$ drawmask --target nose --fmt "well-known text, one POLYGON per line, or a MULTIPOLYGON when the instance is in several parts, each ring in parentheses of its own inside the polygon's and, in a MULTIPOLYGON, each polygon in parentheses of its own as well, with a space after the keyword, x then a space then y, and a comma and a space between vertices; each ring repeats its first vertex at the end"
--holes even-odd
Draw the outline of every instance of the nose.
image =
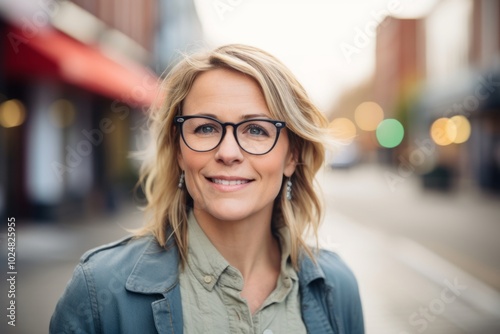
POLYGON ((224 137, 221 142, 216 149, 216 153, 215 156, 216 160, 221 162, 225 164, 231 164, 243 161, 243 153, 235 137, 234 132, 232 127, 230 128, 226 127, 226 132, 224 137))

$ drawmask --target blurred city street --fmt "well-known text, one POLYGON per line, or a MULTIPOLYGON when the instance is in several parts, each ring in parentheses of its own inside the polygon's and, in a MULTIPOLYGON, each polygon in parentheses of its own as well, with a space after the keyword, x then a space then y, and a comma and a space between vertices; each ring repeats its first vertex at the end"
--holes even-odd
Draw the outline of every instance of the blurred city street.
MULTIPOLYGON (((500 334, 500 0, 360 0, 354 1, 296 0, 209 1, 201 0, 43 0, 0 1, 0 215, 3 228, 0 232, 0 257, 5 278, 0 281, 2 316, 0 333, 46 333, 53 310, 82 254, 89 249, 119 239, 143 223, 143 215, 132 202, 132 189, 139 178, 142 157, 130 154, 145 150, 152 144, 147 116, 164 107, 171 95, 160 85, 181 57, 202 49, 211 49, 232 43, 252 45, 274 55, 294 73, 315 106, 324 114, 337 147, 327 147, 325 166, 318 175, 326 206, 324 222, 319 231, 319 246, 338 252, 351 267, 359 282, 368 334, 500 334), (8 308, 15 299, 16 327, 8 326, 8 308), (11 217, 15 218, 15 251, 8 237, 11 217), (9 281, 9 270, 17 270, 15 284, 9 281)), ((289 130, 297 129, 286 120, 289 130)))
MULTIPOLYGON (((423 192, 416 177, 409 178, 393 192, 384 179, 385 167, 373 165, 362 165, 348 170, 323 170, 319 176, 326 200, 327 212, 319 237, 321 246, 339 252, 358 277, 364 307, 367 333, 401 334, 410 333, 451 334, 473 333, 492 334, 500 331, 500 244, 496 240, 500 234, 498 198, 491 198, 471 192, 461 192, 451 195, 423 192)), ((17 327, 7 326, 4 320, 0 325, 0 333, 43 333, 47 331, 50 316, 80 256, 85 250, 114 240, 128 233, 123 228, 132 228, 142 223, 142 213, 127 205, 115 215, 72 222, 46 224, 20 223, 18 231, 17 327)))

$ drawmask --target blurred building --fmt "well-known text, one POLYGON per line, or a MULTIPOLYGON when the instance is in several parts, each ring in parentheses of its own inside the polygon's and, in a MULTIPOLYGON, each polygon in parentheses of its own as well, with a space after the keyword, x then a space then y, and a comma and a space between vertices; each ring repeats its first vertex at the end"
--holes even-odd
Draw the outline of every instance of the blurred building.
MULTIPOLYGON (((161 10, 169 3, 179 3, 180 1, 157 0, 135 1, 34 1, 22 0, 15 2, 0 0, 0 29, 2 38, 0 60, 0 213, 21 218, 54 219, 114 209, 126 198, 132 198, 132 188, 136 179, 136 168, 128 157, 129 152, 140 147, 144 140, 143 126, 145 112, 157 96, 158 76, 152 68, 162 73, 159 65, 163 53, 162 30, 175 29, 175 24, 164 20, 161 10)), ((176 15, 189 18, 195 27, 199 26, 193 6, 185 5, 176 15)), ((201 36, 197 31, 196 36, 181 32, 185 44, 201 36)), ((180 48, 181 42, 174 45, 180 48)))
POLYGON ((481 1, 475 0, 473 4, 473 14, 470 55, 471 59, 471 67, 477 69, 479 75, 474 78, 473 90, 469 92, 480 101, 477 112, 471 115, 473 121, 472 128, 471 145, 470 149, 473 174, 483 188, 500 192, 500 3, 496 1, 481 1))
POLYGON ((374 88, 373 97, 385 112, 386 117, 404 118, 407 111, 406 105, 413 100, 418 92, 418 87, 425 78, 426 71, 425 52, 425 32, 422 19, 400 19, 388 16, 378 27, 377 32, 376 55, 376 61, 374 79, 374 88))
MULTIPOLYGON (((388 17, 377 27, 375 72, 372 78, 344 95, 334 111, 343 110, 342 117, 353 120, 358 130, 355 143, 361 147, 363 157, 373 157, 375 151, 378 160, 390 164, 396 168, 395 181, 414 175, 421 175, 424 187, 449 190, 457 186, 476 186, 484 190, 500 192, 500 116, 500 2, 493 0, 441 0, 423 17, 413 19, 388 17), (364 130, 356 118, 359 110, 369 100, 373 108, 364 114, 363 118, 374 114, 376 105, 383 110, 383 120, 394 119, 403 125, 404 135, 400 143, 392 147, 382 146, 379 134, 381 119, 378 127, 373 127, 368 131, 364 130)), ((387 132, 387 136, 398 135, 387 132)))
POLYGON ((426 77, 426 33, 423 19, 404 19, 388 16, 379 23, 376 32, 375 69, 372 77, 341 97, 340 102, 336 107, 335 114, 353 121, 352 126, 356 126, 355 136, 356 140, 350 145, 361 147, 360 161, 375 160, 391 164, 398 164, 410 145, 409 140, 409 118, 411 107, 418 97, 421 86, 426 77), (404 134, 398 144, 393 147, 388 148, 381 145, 376 131, 378 125, 384 120, 393 119, 398 121, 404 128, 404 134), (373 117, 376 112, 379 116, 373 117))
MULTIPOLYGON (((445 170, 451 181, 478 185, 482 189, 500 193, 500 46, 500 5, 499 1, 483 0, 464 1, 458 0, 442 0, 426 18, 427 40, 428 51, 427 56, 427 80, 419 102, 415 107, 414 111, 417 136, 430 139, 435 143, 436 165, 437 170, 445 170)), ((438 175, 429 174, 424 179, 430 186, 442 184, 438 175)))
POLYGON ((159 14, 160 16, 158 28, 155 39, 155 64, 157 69, 157 73, 161 73, 167 69, 178 60, 182 52, 190 52, 206 46, 201 42, 202 36, 202 28, 194 4, 194 0, 159 0, 159 14))
POLYGON ((399 157, 403 154, 410 144, 408 140, 409 136, 408 131, 410 127, 409 120, 409 111, 419 93, 420 86, 426 76, 426 33, 424 27, 424 21, 420 19, 402 19, 389 16, 378 25, 376 47, 376 60, 373 87, 373 100, 380 105, 384 113, 385 118, 395 119, 399 121, 406 130, 402 142, 394 148, 379 148, 379 155, 381 160, 396 164, 400 162, 399 157))

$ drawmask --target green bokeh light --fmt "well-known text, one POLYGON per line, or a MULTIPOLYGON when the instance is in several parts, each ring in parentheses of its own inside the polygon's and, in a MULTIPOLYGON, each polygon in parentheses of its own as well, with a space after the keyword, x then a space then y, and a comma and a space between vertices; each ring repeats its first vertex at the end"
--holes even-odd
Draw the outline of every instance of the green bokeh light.
POLYGON ((404 129, 402 125, 398 120, 394 119, 384 119, 378 126, 376 130, 376 136, 379 143, 382 147, 389 148, 393 148, 397 146, 402 142, 404 135, 404 129))

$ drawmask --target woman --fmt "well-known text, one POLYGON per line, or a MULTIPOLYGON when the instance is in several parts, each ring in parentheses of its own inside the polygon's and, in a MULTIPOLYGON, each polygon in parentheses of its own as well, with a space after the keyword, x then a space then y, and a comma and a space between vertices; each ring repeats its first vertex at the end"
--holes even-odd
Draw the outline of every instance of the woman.
POLYGON ((262 50, 242 45, 226 45, 210 52, 188 57, 170 71, 164 82, 164 101, 159 109, 151 112, 151 127, 155 155, 143 164, 141 181, 148 201, 149 223, 132 237, 90 251, 84 255, 56 309, 51 321, 51 333, 305 333, 364 333, 360 300, 354 276, 336 254, 321 250, 310 250, 302 236, 307 229, 316 233, 322 214, 321 204, 313 188, 313 180, 324 159, 324 143, 328 140, 327 121, 310 101, 304 90, 287 68, 275 58, 262 50))

